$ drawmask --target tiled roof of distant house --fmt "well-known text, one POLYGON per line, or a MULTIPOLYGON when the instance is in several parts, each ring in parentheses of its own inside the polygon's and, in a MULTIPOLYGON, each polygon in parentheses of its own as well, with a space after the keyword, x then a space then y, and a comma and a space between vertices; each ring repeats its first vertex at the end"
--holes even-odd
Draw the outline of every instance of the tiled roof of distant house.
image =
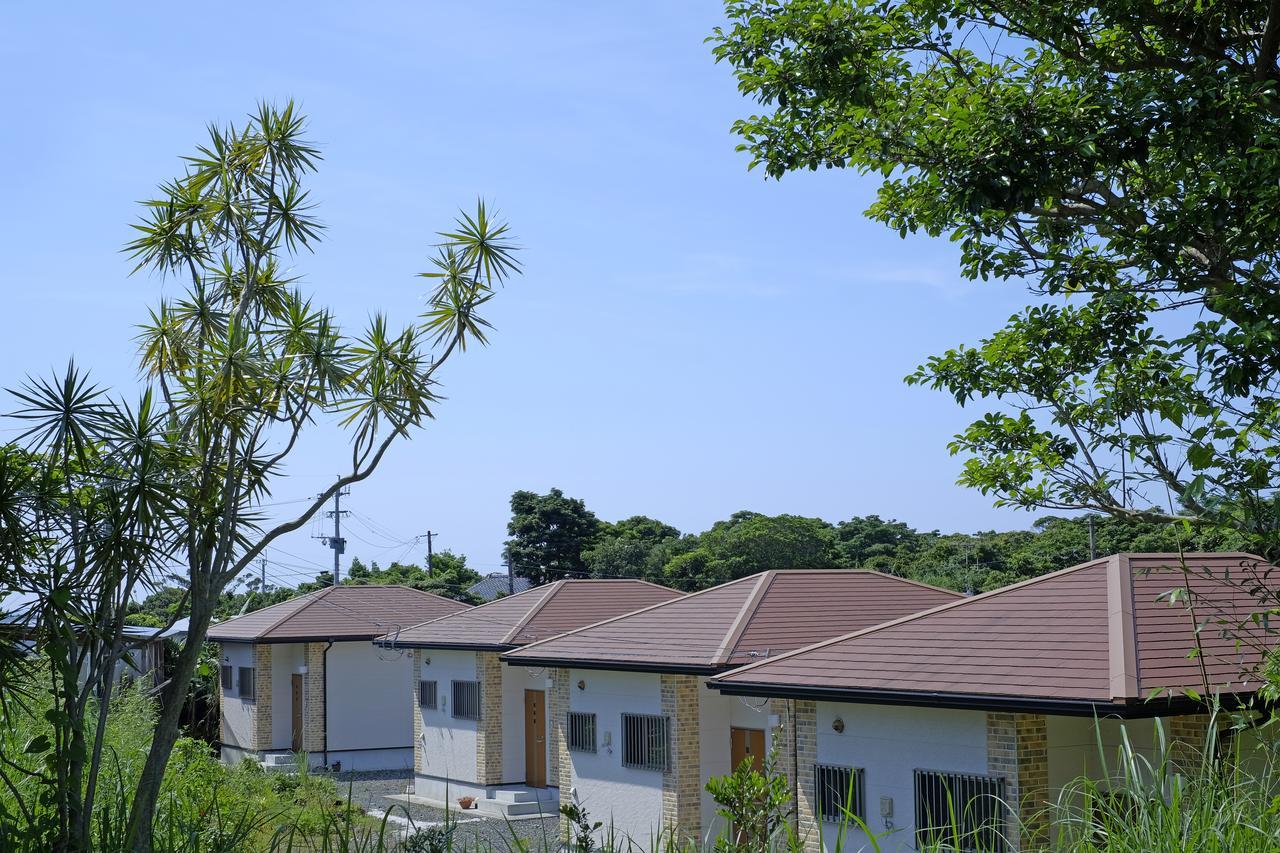
POLYGON ((510 594, 521 593, 531 588, 530 582, 527 578, 518 576, 511 578, 505 573, 491 573, 475 584, 468 588, 468 592, 486 602, 491 601, 510 594))
POLYGON ((719 671, 942 604, 960 599, 960 594, 872 571, 844 570, 783 570, 763 572, 544 641, 505 656, 508 661, 529 665, 568 666, 705 673, 719 671))
POLYGON ((379 641, 387 644, 412 647, 506 650, 665 601, 683 597, 678 591, 643 581, 626 579, 591 579, 587 580, 563 580, 537 587, 383 637, 379 641))
POLYGON ((209 639, 216 642, 294 642, 331 639, 340 640, 371 639, 400 627, 471 609, 470 605, 405 586, 395 585, 367 584, 330 587, 224 621, 209 628, 209 639))

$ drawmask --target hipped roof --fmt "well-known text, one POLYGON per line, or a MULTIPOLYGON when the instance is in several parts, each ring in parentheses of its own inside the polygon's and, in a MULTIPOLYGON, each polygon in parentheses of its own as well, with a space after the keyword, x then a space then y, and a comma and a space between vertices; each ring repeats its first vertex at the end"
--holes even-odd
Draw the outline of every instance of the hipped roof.
POLYGON ((850 570, 784 570, 763 572, 534 644, 503 657, 514 664, 708 673, 749 662, 756 656, 773 655, 958 599, 960 594, 872 571, 850 570))
POLYGON ((330 587, 224 621, 209 628, 209 639, 216 642, 245 642, 260 643, 371 639, 400 627, 471 609, 470 605, 405 586, 370 584, 330 587))
POLYGON ((382 644, 421 648, 460 648, 494 650, 507 650, 603 620, 682 597, 680 592, 641 580, 625 579, 585 579, 558 581, 489 602, 462 612, 387 634, 378 640, 382 644))
POLYGON ((1177 554, 1118 554, 804 648, 779 658, 739 668, 713 680, 713 686, 736 694, 981 708, 1018 708, 1066 713, 1119 713, 1136 717, 1157 712, 1160 706, 1142 701, 1160 693, 1186 705, 1188 692, 1204 694, 1206 677, 1211 691, 1233 696, 1253 692, 1258 686, 1250 675, 1274 639, 1250 618, 1261 607, 1256 590, 1276 590, 1275 569, 1257 556, 1242 553, 1187 554, 1185 576, 1177 554), (1191 657, 1198 621, 1202 657, 1191 657), (1178 587, 1190 595, 1166 595, 1178 587))

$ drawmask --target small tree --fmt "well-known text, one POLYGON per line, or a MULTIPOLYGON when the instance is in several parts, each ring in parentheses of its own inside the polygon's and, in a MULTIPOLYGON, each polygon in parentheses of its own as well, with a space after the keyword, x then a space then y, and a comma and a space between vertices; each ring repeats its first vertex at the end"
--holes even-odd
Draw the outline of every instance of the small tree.
POLYGON ((776 770, 776 745, 758 771, 749 755, 728 776, 710 777, 705 787, 717 804, 717 813, 728 822, 728 831, 719 835, 715 843, 715 851, 765 851, 773 848, 781 835, 788 834, 788 821, 792 813, 792 794, 788 787, 787 777, 776 770))
MULTIPOLYGON (((505 224, 493 220, 482 203, 448 230, 426 278, 433 283, 428 310, 416 321, 397 330, 379 314, 356 336, 345 335, 331 314, 301 294, 288 259, 316 244, 322 233, 303 182, 321 156, 304 137, 304 120, 291 103, 281 108, 263 104, 242 127, 210 128, 208 142, 187 159, 183 175, 162 185, 127 248, 137 267, 183 283, 183 295, 162 300, 139 331, 141 366, 150 385, 133 407, 109 400, 72 367, 61 380, 31 384, 19 394, 32 425, 27 444, 47 462, 63 497, 42 498, 42 508, 61 508, 65 523, 54 533, 59 546, 42 603, 50 638, 85 623, 88 614, 65 618, 56 610, 69 594, 66 565, 97 583, 94 640, 107 662, 119 652, 119 631, 131 585, 178 577, 185 591, 190 630, 161 697, 161 713, 132 803, 127 835, 132 849, 148 852, 160 785, 212 616, 224 590, 272 541, 305 525, 337 490, 370 477, 394 443, 409 436, 431 418, 439 369, 471 343, 485 344, 489 325, 477 312, 519 268, 505 224), (293 517, 268 526, 262 507, 304 432, 320 418, 332 418, 350 436, 350 453, 337 480, 293 517), (101 499, 90 528, 77 501, 101 499), (79 544, 86 529, 101 535, 79 544), (71 476, 91 478, 83 488, 71 476)), ((75 847, 86 849, 93 779, 75 847)), ((73 743, 64 754, 77 761, 82 753, 73 743)))

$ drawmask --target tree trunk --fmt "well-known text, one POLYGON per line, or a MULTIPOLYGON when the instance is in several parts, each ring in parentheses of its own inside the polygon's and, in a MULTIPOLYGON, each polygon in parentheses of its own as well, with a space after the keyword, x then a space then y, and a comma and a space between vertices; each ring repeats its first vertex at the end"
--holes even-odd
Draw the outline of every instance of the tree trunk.
POLYGON ((208 604, 193 600, 187 640, 176 661, 170 682, 161 694, 161 711, 150 749, 135 792, 129 819, 127 845, 135 853, 151 853, 153 824, 155 817, 155 810, 169 757, 178 736, 182 707, 196 670, 211 618, 211 609, 208 604))

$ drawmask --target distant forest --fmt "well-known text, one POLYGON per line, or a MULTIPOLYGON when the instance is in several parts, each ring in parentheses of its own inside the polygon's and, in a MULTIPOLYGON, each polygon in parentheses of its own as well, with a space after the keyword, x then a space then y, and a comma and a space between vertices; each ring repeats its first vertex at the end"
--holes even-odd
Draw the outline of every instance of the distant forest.
MULTIPOLYGON (((1026 530, 941 533, 917 530, 905 523, 869 515, 836 522, 787 514, 771 516, 743 510, 699 533, 686 533, 654 518, 639 515, 612 523, 597 518, 582 501, 554 489, 543 495, 521 490, 512 496, 505 555, 517 574, 539 584, 563 578, 640 578, 691 592, 768 569, 835 568, 873 569, 969 593, 977 593, 1081 563, 1092 556, 1122 552, 1224 551, 1241 549, 1241 543, 1171 525, 1124 521, 1102 516, 1042 517, 1026 530)), ((420 564, 394 562, 384 567, 353 557, 342 578, 343 584, 400 583, 471 603, 479 603, 466 589, 482 577, 467 566, 466 556, 445 551, 434 555, 432 573, 420 564)), ((263 590, 257 578, 248 578, 240 589, 222 595, 219 619, 254 610, 333 584, 331 572, 320 571, 314 580, 293 587, 268 585, 263 590)), ((130 622, 163 625, 182 597, 178 588, 163 588, 136 605, 130 622)))

